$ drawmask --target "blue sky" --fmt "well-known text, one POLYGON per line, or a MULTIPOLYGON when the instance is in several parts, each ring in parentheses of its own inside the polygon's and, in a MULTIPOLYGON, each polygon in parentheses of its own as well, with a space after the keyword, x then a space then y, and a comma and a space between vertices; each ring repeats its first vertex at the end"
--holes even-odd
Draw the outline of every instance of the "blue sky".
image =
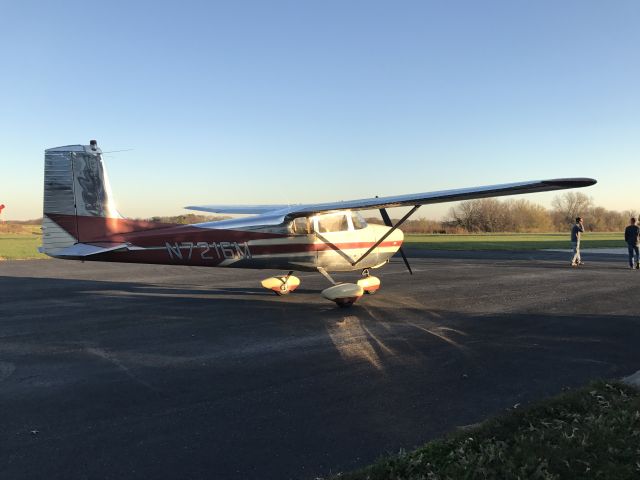
MULTIPOLYGON (((182 213, 182 205, 212 203, 273 203, 326 201, 565 176, 591 176, 600 184, 585 191, 600 205, 614 209, 640 209, 636 193, 640 138, 640 2, 634 1, 306 1, 167 2, 81 1, 35 2, 3 2, 0 27, 0 203, 6 203, 5 218, 25 219, 41 216, 43 149, 60 145, 84 143, 95 137, 104 151, 134 149, 106 156, 115 197, 122 214, 134 217, 182 213)), ((437 219, 448 211, 448 205, 425 207, 421 215, 437 219)), ((526 197, 548 206, 554 193, 526 197)))

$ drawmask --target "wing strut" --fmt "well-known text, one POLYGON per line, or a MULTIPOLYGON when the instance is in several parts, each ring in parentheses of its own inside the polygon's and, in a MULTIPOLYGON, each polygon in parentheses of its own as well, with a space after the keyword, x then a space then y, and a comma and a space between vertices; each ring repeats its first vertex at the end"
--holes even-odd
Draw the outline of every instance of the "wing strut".
POLYGON ((357 260, 351 263, 352 266, 355 266, 365 258, 376 248, 392 233, 412 215, 421 205, 415 205, 406 215, 399 220, 397 224, 393 226, 371 247, 357 260))
MULTIPOLYGON (((393 228, 393 224, 385 208, 381 208, 380 211, 382 217, 385 224, 386 225, 393 228)), ((400 253, 407 268, 410 274, 412 275, 412 270, 407 258, 403 250, 402 245, 399 249, 399 253, 400 253)))

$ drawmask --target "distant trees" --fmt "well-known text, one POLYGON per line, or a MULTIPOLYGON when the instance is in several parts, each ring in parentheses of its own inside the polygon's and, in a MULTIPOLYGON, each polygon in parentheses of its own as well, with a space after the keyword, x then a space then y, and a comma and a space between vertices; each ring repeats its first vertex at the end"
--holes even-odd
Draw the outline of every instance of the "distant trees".
MULTIPOLYGON (((405 233, 414 234, 459 234, 466 233, 465 229, 451 221, 438 221, 437 220, 424 219, 407 220, 400 228, 405 233)), ((368 217, 364 219, 370 224, 378 224, 382 225, 384 221, 379 217, 368 217)), ((391 219, 394 224, 398 222, 398 219, 391 219)))
POLYGON ((603 207, 592 207, 584 216, 587 229, 594 231, 619 231, 624 229, 629 223, 629 219, 632 217, 638 218, 637 213, 629 210, 621 212, 603 209, 603 207))
POLYGON ((452 208, 450 212, 452 217, 458 225, 468 232, 490 232, 503 231, 507 221, 506 216, 507 212, 505 206, 499 200, 491 198, 461 202, 457 207, 452 208))
POLYGON ((456 234, 465 233, 465 230, 461 228, 457 225, 447 221, 438 221, 426 219, 407 220, 400 228, 404 233, 413 234, 425 233, 432 234, 456 234))
POLYGON ((523 199, 501 201, 495 198, 471 200, 462 202, 450 210, 451 222, 468 232, 512 232, 516 233, 566 231, 578 216, 584 217, 587 230, 592 231, 621 231, 628 223, 630 217, 636 216, 633 211, 613 211, 594 205, 592 198, 580 192, 566 192, 553 198, 551 210, 523 199))
POLYGON ((566 192, 553 198, 551 214, 553 219, 554 227, 559 230, 565 229, 567 225, 572 224, 578 216, 584 217, 587 230, 594 231, 618 231, 624 229, 631 217, 637 217, 636 212, 629 210, 620 212, 612 210, 608 210, 602 207, 594 205, 593 199, 581 192, 566 192))
POLYGON ((542 206, 523 199, 516 200, 508 200, 510 219, 511 223, 508 227, 513 229, 507 231, 520 232, 548 232, 554 230, 552 219, 547 210, 542 206))
POLYGON ((7 220, 6 223, 21 225, 40 225, 42 222, 42 217, 38 217, 40 218, 25 220, 7 220))
POLYGON ((543 207, 523 199, 501 201, 493 198, 464 201, 450 210, 450 216, 455 223, 468 232, 544 232, 553 230, 553 224, 548 211, 543 207))

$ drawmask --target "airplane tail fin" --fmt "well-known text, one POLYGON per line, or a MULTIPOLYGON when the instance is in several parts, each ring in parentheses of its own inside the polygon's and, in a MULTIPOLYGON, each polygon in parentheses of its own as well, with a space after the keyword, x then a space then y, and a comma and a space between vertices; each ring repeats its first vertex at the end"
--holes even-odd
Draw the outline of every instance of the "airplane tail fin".
POLYGON ((73 145, 47 149, 45 153, 43 224, 43 244, 41 252, 53 256, 78 243, 95 240, 115 232, 121 216, 116 209, 102 157, 96 141, 92 140, 89 145, 73 145))

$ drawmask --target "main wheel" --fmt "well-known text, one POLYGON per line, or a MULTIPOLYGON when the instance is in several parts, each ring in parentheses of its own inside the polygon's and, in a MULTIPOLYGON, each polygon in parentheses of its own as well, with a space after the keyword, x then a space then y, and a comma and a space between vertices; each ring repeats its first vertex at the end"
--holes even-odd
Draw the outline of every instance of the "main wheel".
POLYGON ((290 293, 290 291, 288 283, 287 284, 286 282, 281 285, 280 286, 278 290, 274 290, 277 295, 282 296, 286 295, 290 293))
POLYGON ((271 277, 264 280, 261 283, 263 287, 275 293, 276 295, 281 296, 286 295, 292 292, 299 286, 300 282, 299 278, 292 275, 285 276, 271 277))

